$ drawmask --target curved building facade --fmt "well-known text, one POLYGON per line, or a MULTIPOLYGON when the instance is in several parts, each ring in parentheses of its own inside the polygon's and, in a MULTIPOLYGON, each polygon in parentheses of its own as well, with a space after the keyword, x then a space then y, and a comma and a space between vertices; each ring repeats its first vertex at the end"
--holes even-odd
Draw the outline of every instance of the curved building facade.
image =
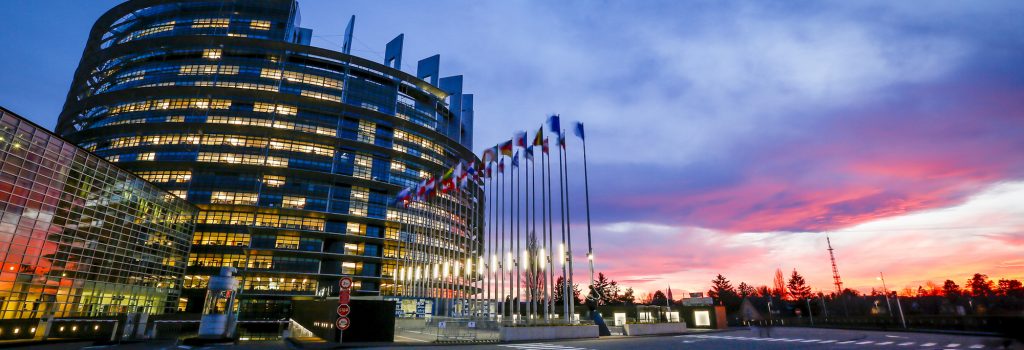
MULTIPOLYGON (((310 30, 299 27, 298 5, 294 0, 241 1, 136 0, 123 3, 104 14, 93 27, 56 129, 57 133, 200 207, 182 295, 189 296, 188 310, 199 310, 207 279, 222 266, 237 266, 242 282, 242 313, 276 313, 288 308, 290 299, 336 295, 339 277, 354 277, 353 295, 400 295, 397 270, 415 260, 419 262, 476 255, 477 248, 463 237, 479 233, 477 215, 476 187, 469 196, 443 196, 414 210, 388 206, 395 194, 462 161, 472 162, 472 95, 462 94, 462 76, 438 78, 438 56, 419 61, 416 75, 401 71, 401 36, 388 44, 385 64, 309 45, 310 30)), ((450 290, 469 292, 467 285, 449 285, 450 290)))

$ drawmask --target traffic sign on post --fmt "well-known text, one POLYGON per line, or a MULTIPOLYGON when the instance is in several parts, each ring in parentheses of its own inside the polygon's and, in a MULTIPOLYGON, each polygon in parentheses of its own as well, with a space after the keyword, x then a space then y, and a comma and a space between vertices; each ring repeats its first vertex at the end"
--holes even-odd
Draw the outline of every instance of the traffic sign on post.
POLYGON ((342 291, 339 295, 339 304, 349 304, 350 300, 350 293, 347 291, 342 291))
POLYGON ((350 327, 350 320, 346 317, 342 316, 337 319, 336 324, 336 325, 338 329, 343 331, 350 327))
POLYGON ((344 331, 349 327, 350 321, 347 316, 348 316, 351 310, 349 304, 351 296, 350 293, 353 282, 351 277, 342 277, 339 281, 339 305, 337 309, 337 313, 339 317, 336 322, 337 329, 344 331))
POLYGON ((351 278, 349 277, 342 277, 339 281, 339 286, 341 290, 347 290, 351 289, 353 282, 351 278))
POLYGON ((337 314, 340 316, 347 316, 350 312, 350 308, 348 304, 343 303, 338 306, 337 310, 337 314))

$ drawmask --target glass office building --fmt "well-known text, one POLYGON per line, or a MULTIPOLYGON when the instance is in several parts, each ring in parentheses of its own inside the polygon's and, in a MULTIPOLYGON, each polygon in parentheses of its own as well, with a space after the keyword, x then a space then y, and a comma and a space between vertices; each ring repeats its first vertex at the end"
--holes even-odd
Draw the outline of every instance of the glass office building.
POLYGON ((472 161, 472 95, 462 94, 462 76, 438 77, 439 55, 419 61, 415 75, 401 71, 401 35, 386 46, 386 62, 373 62, 350 54, 309 46, 311 30, 299 27, 298 4, 292 0, 242 1, 187 1, 141 0, 125 2, 104 14, 93 27, 57 127, 58 133, 200 207, 183 293, 190 297, 189 311, 199 310, 207 279, 222 266, 237 266, 242 282, 242 313, 273 314, 286 309, 290 299, 336 295, 340 276, 354 276, 354 296, 396 295, 397 269, 408 260, 431 261, 440 256, 473 256, 476 248, 468 238, 480 231, 474 214, 480 202, 469 196, 448 196, 408 211, 388 205, 398 192, 463 161, 472 161), (411 246, 428 247, 430 251, 402 248, 411 246))
MULTIPOLYGON (((21 319, 102 317, 137 312, 160 314, 177 309, 197 209, 185 201, 0 107, 0 264, 0 319, 9 322, 21 319)), ((29 336, 29 328, 0 327, 0 338, 29 336)))

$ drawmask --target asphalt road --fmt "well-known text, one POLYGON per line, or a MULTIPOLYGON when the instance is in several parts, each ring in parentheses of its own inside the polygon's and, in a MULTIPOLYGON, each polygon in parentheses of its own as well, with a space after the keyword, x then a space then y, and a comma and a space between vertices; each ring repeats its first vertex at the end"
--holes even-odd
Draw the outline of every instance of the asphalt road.
MULTIPOLYGON (((606 337, 599 339, 533 342, 504 344, 491 344, 431 347, 415 347, 419 349, 435 349, 450 348, 470 350, 482 349, 495 350, 583 350, 626 349, 630 350, 649 349, 858 349, 1001 349, 1004 342, 1000 338, 939 334, 867 331, 787 327, 772 329, 770 335, 747 329, 739 329, 721 332, 697 333, 673 336, 628 337, 606 337)), ((1024 349, 1021 344, 1016 344, 1012 349, 1024 349)), ((392 347, 384 349, 397 349, 402 347, 392 347)))
MULTIPOLYGON (((939 334, 802 328, 774 328, 769 336, 747 329, 737 329, 728 331, 692 333, 682 335, 634 337, 616 336, 596 339, 515 343, 429 346, 404 347, 400 346, 367 348, 372 349, 420 349, 424 350, 443 349, 472 350, 482 349, 491 350, 584 350, 625 349, 630 350, 653 349, 852 349, 856 350, 879 349, 965 349, 1001 349, 1004 343, 1000 338, 939 334)), ((84 344, 68 344, 32 347, 34 349, 145 349, 184 350, 189 348, 165 342, 146 342, 116 346, 88 346, 84 344)), ((267 342, 244 342, 238 346, 224 346, 202 347, 208 349, 292 349, 286 343, 279 341, 267 342)), ((1024 345, 1016 342, 1010 349, 1024 349, 1024 345)), ((322 349, 324 344, 309 347, 311 349, 322 349)))

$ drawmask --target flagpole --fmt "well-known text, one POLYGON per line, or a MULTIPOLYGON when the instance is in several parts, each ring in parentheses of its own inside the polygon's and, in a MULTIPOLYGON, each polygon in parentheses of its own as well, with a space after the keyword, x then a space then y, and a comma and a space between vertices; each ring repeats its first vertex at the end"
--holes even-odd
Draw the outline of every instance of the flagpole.
POLYGON ((566 233, 568 245, 567 247, 568 281, 569 288, 572 293, 572 298, 570 304, 570 311, 574 311, 576 299, 574 293, 575 288, 574 281, 574 259, 572 247, 571 222, 570 200, 569 191, 568 156, 567 150, 565 147, 565 130, 563 129, 560 135, 561 138, 560 143, 561 150, 565 155, 565 161, 563 164, 563 170, 565 181, 565 185, 564 189, 565 195, 565 215, 566 233))
POLYGON ((589 199, 589 190, 588 171, 586 149, 586 143, 584 135, 582 131, 582 123, 580 123, 580 134, 583 150, 584 169, 585 189, 585 199, 586 211, 587 229, 588 251, 588 257, 590 272, 590 284, 594 285, 595 282, 594 277, 594 259, 592 242, 591 237, 591 223, 589 199))
MULTIPOLYGON (((512 261, 515 262, 515 298, 511 298, 516 302, 512 305, 512 309, 515 310, 516 317, 521 317, 522 305, 519 304, 519 299, 521 296, 519 288, 522 263, 519 259, 519 249, 520 227, 519 218, 520 210, 518 205, 522 203, 519 199, 519 195, 522 188, 519 184, 522 180, 522 173, 518 166, 516 166, 513 175, 520 175, 514 177, 513 185, 515 185, 515 195, 513 199, 515 202, 515 253, 512 254, 512 261)), ((519 154, 515 154, 515 163, 519 164, 519 154)), ((511 246, 508 250, 512 250, 511 246)))
POLYGON ((498 188, 496 185, 498 174, 494 170, 490 174, 490 205, 495 208, 490 209, 490 227, 490 256, 487 257, 489 270, 487 272, 490 280, 486 289, 490 290, 490 302, 494 303, 494 311, 490 311, 490 305, 487 306, 487 311, 496 319, 498 319, 498 288, 498 275, 494 274, 498 272, 498 263, 495 258, 495 254, 498 250, 498 188))
MULTIPOLYGON (((536 274, 532 272, 535 271, 536 261, 530 266, 529 261, 533 253, 530 248, 531 237, 536 247, 535 236, 529 228, 527 228, 526 249, 526 261, 527 265, 525 270, 529 279, 527 286, 528 298, 528 320, 533 322, 535 314, 535 306, 536 274)), ((531 208, 532 198, 530 195, 530 184, 531 176, 529 162, 532 162, 532 154, 528 159, 524 159, 524 163, 526 168, 527 177, 525 181, 526 215, 524 225, 529 227, 531 215, 531 208)), ((524 156, 528 154, 524 147, 524 156)))
POLYGON ((554 234, 553 229, 553 208, 552 177, 551 157, 548 152, 544 152, 546 161, 545 168, 545 177, 547 185, 546 197, 547 221, 548 259, 548 286, 547 305, 549 309, 549 318, 555 310, 554 295, 556 286, 555 273, 555 258, 554 260, 555 247, 553 243, 554 234))

